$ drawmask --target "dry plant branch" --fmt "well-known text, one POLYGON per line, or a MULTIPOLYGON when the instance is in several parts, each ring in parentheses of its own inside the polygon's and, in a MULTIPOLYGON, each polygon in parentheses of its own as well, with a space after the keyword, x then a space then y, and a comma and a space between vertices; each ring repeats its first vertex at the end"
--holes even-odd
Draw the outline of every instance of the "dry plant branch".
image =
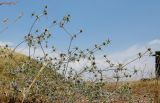
POLYGON ((49 62, 47 62, 44 64, 43 65, 38 72, 32 82, 26 90, 25 88, 22 92, 23 97, 22 102, 23 103, 25 99, 27 96, 27 95, 29 92, 31 88, 34 84, 43 71, 45 69, 49 62))

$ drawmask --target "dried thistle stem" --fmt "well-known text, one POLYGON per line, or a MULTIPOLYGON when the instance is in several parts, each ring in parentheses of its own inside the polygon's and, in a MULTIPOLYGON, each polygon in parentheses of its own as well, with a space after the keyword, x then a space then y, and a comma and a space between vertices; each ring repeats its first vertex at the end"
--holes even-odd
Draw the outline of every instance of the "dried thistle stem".
POLYGON ((29 86, 28 89, 25 90, 25 88, 22 93, 23 97, 22 102, 23 103, 25 99, 31 88, 36 81, 39 77, 42 72, 48 64, 50 62, 48 62, 44 64, 43 65, 40 69, 35 77, 32 82, 29 86))

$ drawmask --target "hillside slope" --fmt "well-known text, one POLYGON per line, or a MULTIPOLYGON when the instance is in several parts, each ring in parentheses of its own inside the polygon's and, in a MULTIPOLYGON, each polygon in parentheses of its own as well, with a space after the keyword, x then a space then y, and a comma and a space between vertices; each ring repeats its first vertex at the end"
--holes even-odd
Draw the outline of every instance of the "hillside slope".
MULTIPOLYGON (((34 78, 42 66, 42 65, 40 62, 36 60, 30 59, 26 56, 18 53, 14 53, 10 54, 11 50, 4 48, 2 49, 1 47, 0 52, 0 94, 0 103, 7 103, 10 101, 16 102, 16 103, 21 101, 22 97, 22 93, 24 89, 28 88, 34 78)), ((28 99, 29 101, 38 102, 38 101, 49 102, 49 100, 54 99, 51 97, 55 97, 52 95, 57 93, 54 92, 56 88, 54 87, 59 87, 57 86, 62 85, 62 76, 53 70, 53 68, 46 67, 40 76, 31 89, 28 96, 29 97, 28 99)))

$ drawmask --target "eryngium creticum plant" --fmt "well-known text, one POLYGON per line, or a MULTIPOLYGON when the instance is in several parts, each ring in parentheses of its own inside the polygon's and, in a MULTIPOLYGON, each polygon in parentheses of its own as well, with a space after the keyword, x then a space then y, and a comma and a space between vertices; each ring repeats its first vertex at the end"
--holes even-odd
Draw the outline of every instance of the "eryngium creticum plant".
MULTIPOLYGON (((45 6, 41 14, 37 14, 33 13, 32 16, 34 20, 27 34, 22 41, 13 48, 8 45, 1 46, 0 56, 10 61, 11 62, 3 61, 6 64, 5 69, 3 72, 11 76, 11 79, 7 79, 1 83, 4 87, 9 83, 9 90, 8 92, 10 96, 12 96, 15 102, 21 101, 22 103, 27 101, 34 102, 46 102, 50 103, 51 102, 56 103, 54 102, 63 103, 96 103, 103 103, 111 101, 109 98, 116 92, 116 88, 112 93, 109 93, 104 87, 106 83, 106 72, 112 71, 115 75, 109 77, 115 79, 117 83, 122 78, 128 78, 135 74, 139 71, 135 69, 131 72, 127 69, 127 65, 143 57, 152 53, 150 47, 143 53, 139 53, 137 57, 125 64, 112 62, 106 55, 103 56, 106 66, 105 68, 100 67, 97 63, 97 58, 96 53, 102 51, 106 47, 110 45, 111 41, 108 39, 98 44, 95 44, 92 48, 82 49, 77 46, 73 46, 73 42, 83 33, 82 29, 78 30, 77 33, 72 33, 67 29, 66 25, 70 23, 71 17, 69 14, 65 15, 62 19, 58 21, 54 20, 49 25, 48 27, 44 27, 44 29, 38 29, 36 25, 42 25, 38 22, 48 16, 47 6, 45 6), (56 47, 51 41, 53 42, 55 34, 49 31, 52 29, 56 29, 57 27, 64 31, 69 40, 68 44, 67 49, 63 52, 56 47), (22 45, 27 45, 28 49, 28 56, 21 56, 15 51, 22 45), (41 50, 43 54, 39 56, 35 53, 39 50, 41 50), (77 64, 81 65, 78 69, 75 65, 77 64), (90 76, 91 79, 86 79, 85 76, 90 76)), ((129 89, 127 89, 127 93, 130 93, 129 89)))

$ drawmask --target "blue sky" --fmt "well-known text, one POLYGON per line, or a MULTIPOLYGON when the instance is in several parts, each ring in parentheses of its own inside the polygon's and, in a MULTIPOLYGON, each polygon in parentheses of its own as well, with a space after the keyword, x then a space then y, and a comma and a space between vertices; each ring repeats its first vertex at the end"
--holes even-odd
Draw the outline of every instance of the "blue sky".
MULTIPOLYGON (((133 45, 138 44, 142 44, 150 41, 156 39, 160 38, 160 0, 19 0, 16 6, 0 6, 0 21, 4 21, 4 18, 9 18, 9 26, 8 30, 0 34, 0 41, 12 42, 16 44, 20 42, 27 33, 31 24, 34 19, 30 17, 32 12, 38 13, 43 10, 44 5, 48 5, 49 16, 40 20, 36 26, 41 28, 45 27, 50 24, 53 20, 60 20, 64 15, 69 14, 71 15, 71 22, 67 25, 68 30, 74 33, 75 32, 82 28, 84 29, 83 35, 80 36, 74 43, 74 45, 78 45, 83 48, 90 47, 96 43, 100 43, 104 40, 110 38, 112 42, 111 46, 109 48, 110 51, 114 51, 121 50, 128 48, 133 45), (14 20, 22 11, 24 13, 24 17, 14 24, 12 23, 14 20)), ((53 34, 53 38, 52 43, 62 48, 67 46, 68 40, 67 36, 63 32, 58 29, 51 29, 53 34)), ((6 26, 1 23, 0 26, 0 30, 6 26)), ((9 0, 2 0, 5 1, 9 1, 9 0)), ((15 0, 10 0, 11 1, 15 0)))

